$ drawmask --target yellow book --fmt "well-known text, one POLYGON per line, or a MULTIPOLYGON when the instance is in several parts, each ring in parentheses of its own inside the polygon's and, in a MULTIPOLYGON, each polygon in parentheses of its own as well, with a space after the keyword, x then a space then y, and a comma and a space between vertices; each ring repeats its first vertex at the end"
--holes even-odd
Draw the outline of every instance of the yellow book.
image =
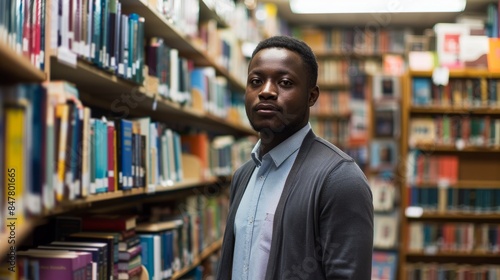
POLYGON ((65 168, 66 148, 67 140, 68 118, 69 106, 66 104, 58 104, 56 107, 56 118, 58 125, 56 131, 59 133, 56 135, 58 144, 57 147, 57 178, 55 183, 56 185, 56 201, 62 201, 64 196, 64 184, 65 168))
POLYGON ((5 170, 6 208, 5 216, 8 228, 11 221, 16 226, 24 222, 24 211, 23 200, 25 189, 24 190, 26 172, 28 172, 27 165, 28 166, 25 142, 27 135, 25 135, 25 122, 27 117, 25 109, 21 107, 6 107, 4 112, 5 114, 5 138, 6 142, 5 153, 5 170))

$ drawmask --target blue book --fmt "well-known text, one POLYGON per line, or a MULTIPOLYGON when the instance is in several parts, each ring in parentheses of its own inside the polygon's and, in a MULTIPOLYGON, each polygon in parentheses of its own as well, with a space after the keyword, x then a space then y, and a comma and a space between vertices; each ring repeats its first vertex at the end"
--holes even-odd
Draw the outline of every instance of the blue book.
POLYGON ((134 13, 129 15, 129 24, 128 26, 129 30, 128 34, 129 54, 128 65, 125 65, 127 69, 126 76, 127 79, 134 79, 137 74, 136 64, 138 56, 138 47, 137 43, 138 39, 138 35, 139 15, 134 13))
POLYGON ((154 244, 154 235, 146 234, 139 234, 141 247, 141 261, 143 266, 147 269, 149 276, 149 280, 158 279, 161 277, 155 277, 154 272, 154 249, 155 251, 154 244))
POLYGON ((42 189, 44 182, 44 164, 45 148, 44 150, 45 145, 44 141, 46 132, 45 126, 46 116, 45 107, 47 97, 47 93, 43 86, 35 84, 29 85, 22 85, 25 89, 32 106, 31 122, 32 124, 32 135, 30 159, 29 162, 31 166, 31 178, 29 190, 31 195, 30 201, 27 205, 29 210, 33 213, 40 213, 42 209, 42 189))
POLYGON ((431 104, 431 87, 432 89, 431 80, 428 78, 413 78, 413 105, 427 105, 431 104))
POLYGON ((182 167, 182 160, 181 149, 182 151, 181 145, 181 141, 179 133, 173 131, 174 149, 175 171, 176 171, 176 181, 178 182, 182 181, 182 177, 183 172, 182 167))
POLYGON ((102 193, 107 192, 107 131, 107 127, 106 123, 101 120, 96 120, 96 154, 96 193, 102 193))
POLYGON ((91 50, 93 50, 93 57, 92 61, 97 65, 100 65, 101 53, 101 30, 103 29, 102 24, 102 5, 101 1, 106 1, 104 0, 90 0, 92 1, 91 5, 93 5, 94 16, 93 21, 93 36, 91 44, 91 50))
POLYGON ((133 185, 132 174, 132 125, 133 127, 132 121, 121 119, 117 121, 118 137, 119 146, 118 144, 119 154, 118 162, 119 166, 119 184, 122 190, 131 189, 133 185))

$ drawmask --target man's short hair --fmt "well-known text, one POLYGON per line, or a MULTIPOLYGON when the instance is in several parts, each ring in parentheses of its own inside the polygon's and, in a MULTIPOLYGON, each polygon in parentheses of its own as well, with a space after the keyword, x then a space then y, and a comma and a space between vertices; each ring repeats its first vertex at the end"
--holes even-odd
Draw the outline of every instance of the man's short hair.
POLYGON ((309 77, 308 82, 310 87, 316 86, 317 82, 318 74, 318 64, 315 56, 313 52, 309 46, 304 42, 295 38, 287 36, 274 36, 264 40, 259 43, 255 49, 252 54, 252 58, 261 50, 271 48, 284 48, 294 52, 300 55, 305 65, 308 69, 309 77))

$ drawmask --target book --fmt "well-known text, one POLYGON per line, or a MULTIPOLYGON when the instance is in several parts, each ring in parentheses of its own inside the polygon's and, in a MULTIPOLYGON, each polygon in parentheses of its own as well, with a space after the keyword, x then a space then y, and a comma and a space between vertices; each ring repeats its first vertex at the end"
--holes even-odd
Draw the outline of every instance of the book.
POLYGON ((24 200, 25 192, 29 190, 27 188, 28 168, 28 152, 29 154, 27 139, 29 139, 27 130, 29 127, 28 123, 29 119, 29 101, 23 98, 19 100, 16 96, 15 88, 6 95, 3 111, 4 115, 5 143, 8 143, 5 147, 5 164, 6 170, 5 179, 7 184, 5 188, 7 194, 13 194, 5 198, 5 208, 1 210, 6 212, 5 217, 17 219, 17 223, 23 223, 25 217, 24 212, 26 200, 24 200))
POLYGON ((136 215, 119 215, 109 214, 107 215, 104 214, 100 215, 86 216, 82 217, 82 230, 99 231, 117 231, 130 230, 136 227, 136 215))
POLYGON ((378 177, 370 178, 370 186, 372 191, 373 197, 373 206, 375 211, 391 211, 394 207, 396 195, 396 187, 392 181, 382 178, 378 177))
POLYGON ((397 279, 396 275, 397 271, 398 261, 398 256, 397 252, 393 251, 374 251, 372 257, 372 273, 371 280, 393 280, 397 279))
POLYGON ((487 56, 488 70, 488 71, 496 73, 500 72, 500 38, 490 38, 488 39, 489 47, 489 51, 487 56))
POLYGON ((97 248, 99 251, 99 265, 98 263, 99 270, 98 274, 99 274, 102 280, 106 279, 110 279, 111 272, 108 268, 108 248, 106 243, 100 242, 90 242, 68 241, 54 241, 46 246, 64 247, 68 247, 87 248, 97 248))
POLYGON ((133 172, 132 159, 133 148, 132 143, 132 121, 123 119, 116 119, 115 122, 115 126, 117 130, 117 141, 118 161, 117 161, 119 173, 118 175, 119 189, 122 190, 130 190, 133 186, 133 181, 132 176, 133 172))
POLYGON ((432 101, 432 96, 431 91, 432 87, 432 83, 430 78, 418 78, 414 77, 412 80, 412 97, 413 105, 417 106, 420 105, 430 105, 432 101))
POLYGON ((374 123, 374 137, 390 137, 388 138, 398 137, 400 133, 399 115, 399 111, 398 107, 396 103, 386 103, 384 104, 375 104, 373 115, 374 123))
POLYGON ((389 214, 374 214, 374 248, 384 249, 395 248, 397 242, 398 232, 398 219, 397 212, 389 214))
POLYGON ((108 182, 107 187, 108 187, 107 191, 110 192, 116 191, 115 186, 115 155, 116 151, 115 142, 115 127, 114 122, 110 121, 109 121, 105 124, 107 124, 107 174, 108 182))
POLYGON ((140 255, 142 248, 140 244, 137 245, 128 249, 124 251, 120 251, 118 254, 119 258, 119 261, 129 261, 136 257, 136 256, 140 255))
MULTIPOLYGON (((60 252, 74 252, 79 253, 77 252, 87 253, 86 259, 84 260, 87 264, 90 263, 90 271, 86 272, 90 272, 86 279, 103 279, 102 275, 99 274, 102 273, 101 267, 103 264, 100 258, 100 253, 98 248, 73 247, 69 246, 65 247, 61 246, 41 245, 36 247, 36 249, 44 250, 46 252, 49 250, 60 252)), ((35 249, 31 249, 28 251, 35 251, 35 249)))
POLYGON ((464 68, 464 61, 460 59, 460 51, 461 47, 460 42, 460 38, 463 36, 468 36, 470 33, 470 27, 464 24, 450 23, 439 23, 434 25, 434 30, 436 34, 436 47, 439 66, 446 67, 451 69, 464 68))
POLYGON ((19 251, 16 253, 20 256, 24 256, 38 260, 40 269, 39 274, 40 279, 81 279, 85 273, 86 263, 85 265, 78 254, 67 252, 59 252, 55 251, 55 253, 26 251, 19 251))
POLYGON ((392 75, 374 75, 373 78, 373 101, 388 100, 395 100, 401 98, 401 89, 400 80, 398 76, 392 75))

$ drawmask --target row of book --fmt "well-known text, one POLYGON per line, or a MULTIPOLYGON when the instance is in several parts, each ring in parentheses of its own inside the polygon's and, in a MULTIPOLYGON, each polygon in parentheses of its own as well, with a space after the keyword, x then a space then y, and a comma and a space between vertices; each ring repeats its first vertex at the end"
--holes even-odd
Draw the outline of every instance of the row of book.
POLYGON ((464 188, 455 188, 451 187, 445 188, 431 187, 433 188, 423 187, 410 187, 408 194, 408 205, 420 207, 427 212, 450 213, 475 213, 479 214, 496 213, 500 212, 500 189, 464 188))
POLYGON ((311 107, 310 112, 312 114, 328 114, 344 116, 342 115, 348 115, 350 111, 349 110, 350 96, 348 91, 341 90, 329 91, 325 91, 327 90, 321 92, 315 105, 311 107))
MULTIPOLYGON (((195 107, 200 105, 193 104, 194 94, 201 98, 202 108, 197 108, 205 111, 222 118, 227 118, 232 107, 237 110, 243 106, 242 93, 234 89, 229 83, 227 78, 217 74, 215 68, 211 66, 201 67, 196 67, 192 60, 180 56, 177 49, 169 47, 165 39, 154 37, 149 40, 146 50, 146 62, 148 73, 145 82, 147 92, 158 94, 163 98, 184 105, 195 107)), ((240 65, 246 65, 246 63, 240 63, 240 65)))
POLYGON ((323 84, 327 84, 349 85, 349 65, 350 64, 348 59, 334 59, 320 58, 316 61, 318 61, 318 66, 321 70, 318 74, 318 84, 322 85, 323 84))
POLYGON ((319 118, 312 116, 310 120, 311 126, 314 131, 323 138, 328 141, 336 145, 343 146, 348 145, 349 133, 349 119, 325 119, 319 118))
POLYGON ((434 84, 430 78, 418 77, 412 78, 412 103, 416 106, 449 106, 455 108, 469 108, 492 107, 500 107, 500 79, 472 78, 451 78, 447 85, 443 86, 434 84))
POLYGON ((405 265, 405 272, 404 270, 405 279, 412 280, 427 280, 434 279, 438 280, 455 279, 496 279, 500 278, 500 266, 492 264, 488 265, 475 265, 452 263, 410 263, 405 265))
POLYGON ((191 103, 191 96, 190 71, 194 68, 192 60, 179 56, 179 50, 169 47, 164 39, 157 37, 151 37, 146 48, 146 63, 148 71, 145 80, 145 85, 147 91, 161 96, 169 100, 182 104, 191 103))
POLYGON ((198 261, 202 251, 215 242, 221 239, 228 208, 228 200, 225 191, 209 195, 202 193, 188 196, 180 202, 158 205, 148 205, 143 213, 133 214, 127 212, 119 214, 88 214, 81 216, 62 216, 54 218, 47 224, 36 228, 32 245, 22 247, 18 252, 19 274, 30 279, 139 279, 143 265, 151 280, 169 279, 176 273, 192 265, 194 261, 198 261))
POLYGON ((415 117, 410 120, 410 129, 409 144, 412 146, 421 144, 426 145, 445 145, 456 146, 458 149, 468 147, 500 147, 500 118, 485 116, 455 115, 439 115, 431 117, 415 117))
POLYGON ((44 29, 46 22, 45 12, 46 8, 46 0, 40 0, 33 1, 23 0, 16 0, 14 1, 3 1, 0 4, 0 41, 5 43, 19 54, 24 56, 38 69, 44 69, 45 59, 44 53, 45 49, 45 33, 44 29))
POLYGON ((447 222, 443 223, 427 222, 412 222, 409 224, 408 237, 408 242, 407 247, 410 252, 423 252, 427 254, 433 254, 449 252, 476 253, 485 253, 498 254, 500 250, 499 244, 500 240, 500 226, 497 224, 477 223, 479 224, 458 222, 457 223, 447 222))
POLYGON ((199 0, 149 0, 144 2, 150 7, 160 14, 165 20, 173 25, 185 35, 189 37, 196 37, 198 34, 198 26, 200 15, 200 4, 199 0))
POLYGON ((227 80, 224 76, 217 76, 213 67, 196 67, 190 72, 191 88, 194 93, 192 94, 199 94, 202 98, 205 111, 222 118, 227 118, 229 112, 228 108, 232 106, 236 107, 244 105, 238 102, 236 98, 232 99, 232 95, 244 95, 241 93, 236 93, 231 91, 227 80))
POLYGON ((448 186, 457 183, 458 180, 459 160, 458 156, 448 155, 429 155, 417 150, 410 150, 408 154, 407 165, 407 181, 409 185, 432 184, 439 184, 443 186, 448 186))
POLYGON ((392 53, 403 53, 405 50, 405 36, 412 34, 411 30, 382 28, 382 26, 364 26, 366 27, 346 28, 315 28, 311 27, 303 28, 297 28, 293 30, 294 36, 300 38, 310 45, 313 50, 321 52, 371 54, 392 53))
MULTIPOLYGON (((249 153, 245 154, 236 149, 242 149, 246 153, 253 142, 249 137, 236 140, 232 137, 219 137, 211 139, 207 133, 195 132, 181 135, 164 124, 152 121, 149 117, 144 117, 132 119, 92 117, 90 108, 83 106, 78 97, 78 90, 69 83, 62 81, 54 81, 44 84, 24 84, 0 88, 1 120, 2 157, 0 162, 4 167, 9 169, 15 178, 15 196, 18 218, 22 219, 26 213, 37 214, 55 207, 60 202, 99 193, 144 188, 150 193, 172 185, 184 179, 184 168, 189 168, 194 179, 203 180, 215 176, 229 176, 235 168, 233 159, 240 163, 248 159, 249 153), (183 154, 194 156, 199 163, 195 166, 183 166, 183 154)), ((2 210, 7 208, 7 185, 0 198, 2 210)), ((6 179, 7 173, 1 173, 2 178, 6 179)))
POLYGON ((145 19, 136 13, 126 14, 122 13, 122 4, 117 0, 102 0, 92 1, 88 0, 78 1, 74 0, 68 1, 59 0, 51 5, 50 10, 52 17, 49 24, 50 32, 50 43, 51 49, 55 50, 58 59, 72 64, 76 63, 77 57, 90 61, 98 67, 115 73, 119 76, 133 81, 137 83, 142 83, 144 79, 143 71, 145 60, 144 46, 145 38, 145 19))
POLYGON ((202 47, 213 61, 225 69, 240 82, 244 84, 246 83, 247 62, 242 50, 240 40, 232 28, 217 28, 218 25, 215 19, 211 19, 200 24, 199 34, 202 47))

